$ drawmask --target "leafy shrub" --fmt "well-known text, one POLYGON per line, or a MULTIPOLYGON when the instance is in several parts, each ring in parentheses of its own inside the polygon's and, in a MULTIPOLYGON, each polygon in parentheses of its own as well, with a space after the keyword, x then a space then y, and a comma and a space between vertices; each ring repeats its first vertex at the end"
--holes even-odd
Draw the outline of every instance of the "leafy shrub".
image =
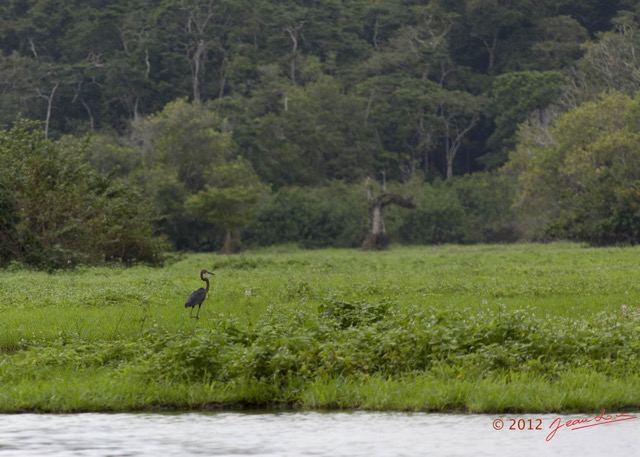
POLYGON ((364 301, 350 302, 339 300, 335 298, 325 300, 319 307, 319 315, 321 319, 335 322, 338 328, 345 329, 349 327, 355 327, 363 325, 370 325, 384 318, 389 311, 391 305, 385 302, 378 304, 370 304, 364 301))
POLYGON ((0 381, 9 384, 54 371, 99 368, 105 365, 145 382, 151 380, 165 384, 208 383, 217 389, 258 388, 256 396, 246 401, 290 401, 309 384, 329 379, 357 381, 374 376, 385 379, 426 375, 452 381, 478 381, 488 378, 516 378, 526 376, 555 380, 578 370, 586 370, 590 373, 622 378, 635 375, 640 368, 640 335, 637 330, 639 316, 598 316, 590 319, 541 320, 524 311, 490 310, 472 314, 465 308, 442 311, 405 308, 383 302, 376 304, 328 299, 317 313, 272 308, 254 325, 247 327, 240 325, 238 320, 221 316, 215 319, 213 328, 171 332, 155 327, 146 330, 136 342, 118 340, 89 343, 79 338, 63 338, 54 345, 29 347, 15 355, 10 364, 0 364, 0 381))
POLYGON ((513 242, 520 237, 511 208, 515 192, 515 181, 503 174, 477 173, 472 175, 453 178, 447 181, 437 181, 432 184, 422 183, 414 192, 415 209, 408 211, 401 211, 390 206, 388 213, 390 222, 388 226, 392 238, 410 244, 472 243, 513 242))
POLYGON ((261 246, 292 242, 297 243, 306 248, 333 247, 355 247, 360 245, 367 229, 368 219, 368 211, 366 195, 360 186, 350 186, 340 183, 334 183, 330 186, 321 188, 304 188, 294 187, 281 189, 263 202, 258 208, 255 220, 245 231, 245 239, 261 246))
POLYGON ((86 144, 78 141, 56 142, 45 139, 37 124, 21 121, 11 130, 0 133, 0 202, 3 212, 0 222, 3 234, 0 240, 0 263, 15 261, 39 268, 53 269, 82 264, 97 264, 106 261, 139 261, 159 264, 164 243, 153 235, 150 213, 141 196, 135 190, 106 176, 97 173, 84 161, 86 144))
MULTIPOLYGON (((416 208, 410 211, 404 211, 396 227, 390 226, 391 237, 409 244, 425 244, 458 243, 465 241, 466 219, 465 210, 453 189, 443 184, 434 185, 425 184, 420 187, 420 192, 415 198, 416 208)), ((389 211, 391 218, 397 210, 392 207, 389 211)))
POLYGON ((640 338, 634 321, 602 316, 589 322, 579 320, 555 322, 543 321, 523 311, 508 312, 504 309, 471 315, 464 309, 441 312, 404 309, 387 303, 371 304, 362 302, 352 303, 329 298, 320 308, 317 314, 295 311, 273 311, 254 327, 241 328, 233 321, 221 318, 215 330, 199 332, 189 337, 162 335, 161 344, 151 343, 142 366, 142 375, 169 379, 232 383, 261 382, 276 388, 319 378, 369 375, 396 376, 418 372, 446 373, 450 376, 465 378, 484 377, 491 373, 532 373, 552 378, 560 376, 563 371, 578 368, 586 368, 602 373, 629 374, 640 368, 640 338))
MULTIPOLYGON (((511 204, 515 190, 515 182, 506 175, 492 174, 477 174, 455 179, 445 182, 408 184, 406 189, 399 187, 398 192, 411 194, 417 208, 408 210, 391 205, 384 210, 385 224, 391 240, 412 244, 509 242, 516 241, 519 235, 511 209, 511 204)), ((364 188, 359 185, 347 185, 337 182, 322 188, 282 188, 265 200, 258 208, 256 219, 246 230, 245 238, 254 244, 262 246, 292 242, 308 248, 323 247, 360 247, 369 226, 369 205, 364 188)))
POLYGON ((479 243, 512 242, 517 241, 520 236, 511 207, 516 191, 516 181, 507 175, 498 173, 476 173, 457 178, 451 181, 452 188, 465 212, 465 224, 464 243, 479 243))
POLYGON ((640 244, 640 150, 639 146, 640 129, 637 121, 640 99, 614 92, 602 95, 597 101, 585 103, 561 115, 550 125, 545 128, 544 135, 530 127, 519 146, 512 154, 508 167, 519 175, 519 192, 516 204, 519 214, 529 231, 529 237, 533 239, 556 238, 583 241, 595 245, 640 244))

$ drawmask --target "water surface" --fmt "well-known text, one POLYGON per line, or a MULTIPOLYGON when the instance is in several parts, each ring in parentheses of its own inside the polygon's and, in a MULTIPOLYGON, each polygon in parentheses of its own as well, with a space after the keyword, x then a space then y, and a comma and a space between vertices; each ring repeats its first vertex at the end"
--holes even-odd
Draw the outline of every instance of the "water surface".
MULTIPOLYGON (((27 456, 178 456, 429 456, 486 456, 517 455, 521 457, 536 457, 550 455, 573 455, 581 457, 600 457, 604 455, 634 455, 640 447, 640 418, 573 430, 562 427, 551 441, 545 440, 557 415, 526 415, 514 416, 525 429, 509 430, 511 416, 497 415, 475 415, 383 413, 354 412, 350 413, 235 413, 138 414, 0 415, 0 456, 22 457, 27 456), (493 424, 496 419, 503 420, 504 428, 496 431, 493 424), (535 429, 539 421, 541 430, 527 430, 531 424, 535 429)), ((560 416, 561 423, 588 415, 560 416)))

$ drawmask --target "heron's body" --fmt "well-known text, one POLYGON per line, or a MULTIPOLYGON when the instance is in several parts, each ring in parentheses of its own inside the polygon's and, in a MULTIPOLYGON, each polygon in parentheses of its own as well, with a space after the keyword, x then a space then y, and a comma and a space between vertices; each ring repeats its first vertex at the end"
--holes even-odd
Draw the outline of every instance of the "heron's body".
POLYGON ((215 274, 205 270, 201 270, 200 275, 200 279, 206 283, 206 288, 200 288, 191 293, 187 299, 185 303, 185 308, 191 308, 190 317, 199 318, 199 314, 200 308, 206 297, 209 290, 210 286, 209 280, 203 275, 208 274, 212 275, 215 274), (198 310, 196 316, 192 315, 194 309, 197 304, 198 310))
POLYGON ((205 301, 208 290, 204 288, 200 288, 190 294, 190 295, 185 303, 185 308, 192 307, 196 305, 200 305, 205 301))

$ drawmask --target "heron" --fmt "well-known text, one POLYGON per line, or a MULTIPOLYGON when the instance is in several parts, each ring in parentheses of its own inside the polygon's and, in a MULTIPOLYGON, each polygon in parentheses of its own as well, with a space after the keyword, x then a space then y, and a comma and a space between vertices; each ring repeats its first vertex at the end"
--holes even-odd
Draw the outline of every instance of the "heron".
POLYGON ((190 317, 193 318, 199 319, 199 314, 200 308, 206 297, 210 287, 209 279, 204 276, 207 275, 214 275, 214 273, 203 269, 200 272, 200 279, 206 283, 206 288, 200 288, 191 293, 187 299, 185 303, 185 308, 191 308, 190 317), (198 310, 196 316, 193 316, 193 311, 196 305, 198 306, 198 310))

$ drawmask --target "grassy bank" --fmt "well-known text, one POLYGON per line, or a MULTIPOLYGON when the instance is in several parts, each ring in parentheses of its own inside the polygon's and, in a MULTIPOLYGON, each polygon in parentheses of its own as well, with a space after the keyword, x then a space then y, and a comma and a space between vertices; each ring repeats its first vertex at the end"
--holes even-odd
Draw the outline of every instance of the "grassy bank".
POLYGON ((280 248, 233 256, 189 255, 163 268, 92 268, 52 274, 5 270, 0 275, 0 379, 0 411, 114 411, 171 408, 214 408, 227 405, 246 406, 495 412, 589 411, 640 408, 640 269, 638 248, 592 249, 570 244, 546 245, 398 248, 379 253, 342 250, 302 251, 280 248), (188 293, 201 285, 197 275, 201 267, 216 271, 211 292, 196 322, 182 306, 188 293))

